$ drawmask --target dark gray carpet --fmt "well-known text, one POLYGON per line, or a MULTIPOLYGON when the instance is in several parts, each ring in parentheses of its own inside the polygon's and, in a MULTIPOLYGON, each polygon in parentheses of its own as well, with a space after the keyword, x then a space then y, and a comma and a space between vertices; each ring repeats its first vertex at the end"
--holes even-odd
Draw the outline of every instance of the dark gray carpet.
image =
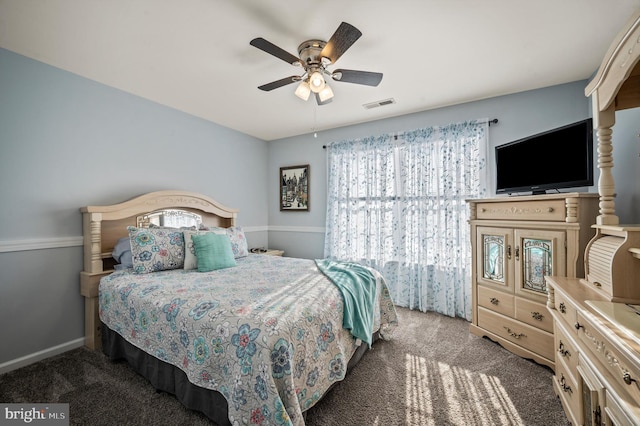
MULTIPOLYGON (((346 379, 331 390, 327 396, 308 412, 306 422, 308 426, 351 425, 568 425, 559 400, 552 390, 552 373, 549 369, 514 355, 491 341, 471 335, 468 331, 469 322, 432 313, 424 313, 398 308, 400 323, 392 341, 378 341, 346 379)), ((122 362, 110 362, 102 353, 80 348, 0 376, 0 402, 50 403, 65 402, 70 403, 70 423, 80 425, 112 425, 116 424, 141 425, 191 425, 210 424, 203 415, 186 409, 171 395, 155 392, 152 386, 122 362)))

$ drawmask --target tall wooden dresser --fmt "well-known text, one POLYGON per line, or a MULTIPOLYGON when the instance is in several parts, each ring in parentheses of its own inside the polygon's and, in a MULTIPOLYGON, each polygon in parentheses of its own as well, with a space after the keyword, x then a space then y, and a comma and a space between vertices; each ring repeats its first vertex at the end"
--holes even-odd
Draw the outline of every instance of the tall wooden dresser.
POLYGON ((552 276, 546 279, 549 292, 548 308, 554 319, 556 362, 554 388, 561 400, 567 416, 574 425, 640 425, 640 225, 620 225, 615 210, 616 191, 612 170, 614 163, 614 149, 612 137, 615 133, 616 111, 640 106, 640 8, 631 17, 612 42, 597 72, 585 89, 585 95, 591 98, 594 126, 598 141, 598 177, 599 211, 594 227, 596 234, 585 249, 585 277, 581 279, 552 276))
POLYGON ((640 254, 640 226, 628 226, 596 225, 597 233, 587 247, 585 254, 586 279, 569 278, 552 276, 546 278, 549 294, 548 307, 554 319, 556 361, 554 388, 562 402, 567 416, 574 425, 640 425, 640 254))
POLYGON ((503 197, 488 199, 469 200, 472 247, 472 284, 473 312, 470 330, 473 334, 490 338, 512 352, 554 369, 555 357, 552 317, 546 308, 547 290, 544 276, 549 275, 575 277, 584 275, 582 255, 587 244, 594 234, 592 227, 597 213, 598 193, 560 193, 532 196, 503 197))

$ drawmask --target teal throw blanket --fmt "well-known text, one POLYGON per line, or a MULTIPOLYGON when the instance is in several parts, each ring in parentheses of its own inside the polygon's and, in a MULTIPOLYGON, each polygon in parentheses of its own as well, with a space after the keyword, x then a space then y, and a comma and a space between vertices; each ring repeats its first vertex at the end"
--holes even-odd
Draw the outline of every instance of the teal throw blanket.
POLYGON ((374 317, 374 306, 376 294, 376 279, 372 272, 360 264, 322 259, 315 260, 320 271, 326 276, 338 287, 342 294, 344 302, 344 310, 343 327, 351 332, 353 336, 367 343, 370 348, 372 341, 372 332, 374 317))

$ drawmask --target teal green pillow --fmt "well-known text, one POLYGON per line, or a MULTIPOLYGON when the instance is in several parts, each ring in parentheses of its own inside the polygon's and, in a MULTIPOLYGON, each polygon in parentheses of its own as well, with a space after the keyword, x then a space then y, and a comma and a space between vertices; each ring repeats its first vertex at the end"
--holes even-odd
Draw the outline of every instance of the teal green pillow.
POLYGON ((229 237, 225 234, 206 233, 202 235, 192 235, 191 237, 195 248, 197 259, 197 268, 199 272, 206 272, 236 266, 236 264, 229 237))

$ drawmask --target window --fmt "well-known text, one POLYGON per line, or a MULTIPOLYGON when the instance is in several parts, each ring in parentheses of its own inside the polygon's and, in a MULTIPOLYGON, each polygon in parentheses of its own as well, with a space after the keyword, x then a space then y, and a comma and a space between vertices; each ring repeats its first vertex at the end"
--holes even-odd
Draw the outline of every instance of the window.
POLYGON ((328 146, 328 199, 325 256, 329 258, 356 261, 372 266, 384 274, 396 305, 424 311, 431 310, 449 315, 470 318, 470 276, 471 254, 466 199, 481 197, 485 187, 486 143, 487 123, 469 122, 416 130, 399 135, 386 135, 335 143, 328 146))

